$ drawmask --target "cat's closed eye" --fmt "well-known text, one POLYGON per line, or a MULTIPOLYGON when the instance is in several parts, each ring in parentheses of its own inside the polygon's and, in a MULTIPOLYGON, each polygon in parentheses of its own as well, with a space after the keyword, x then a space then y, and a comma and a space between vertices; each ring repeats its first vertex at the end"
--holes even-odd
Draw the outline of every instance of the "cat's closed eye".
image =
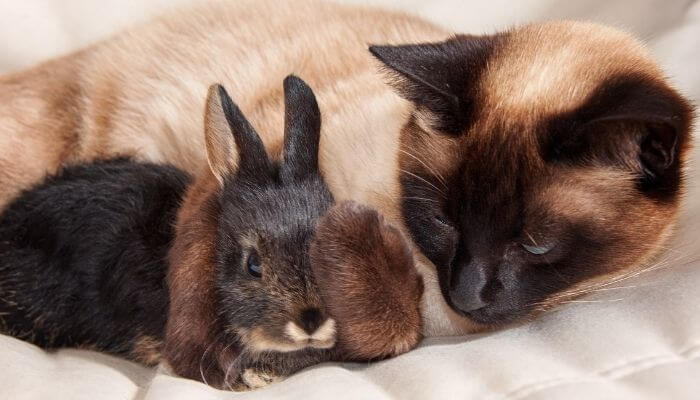
POLYGON ((529 245, 523 243, 521 245, 524 250, 534 255, 544 255, 548 253, 555 247, 554 243, 548 243, 536 245, 529 245))
POLYGON ((445 216, 438 214, 437 214, 433 216, 434 221, 435 221, 444 228, 450 228, 454 229, 454 225, 450 222, 448 220, 445 216))

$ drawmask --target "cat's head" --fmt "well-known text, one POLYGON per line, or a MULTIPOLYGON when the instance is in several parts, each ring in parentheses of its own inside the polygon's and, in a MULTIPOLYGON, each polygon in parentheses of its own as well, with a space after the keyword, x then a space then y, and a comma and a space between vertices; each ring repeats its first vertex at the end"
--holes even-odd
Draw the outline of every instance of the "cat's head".
POLYGON ((690 140, 692 107, 674 90, 640 44, 628 35, 610 28, 585 23, 559 22, 533 25, 495 35, 479 36, 458 36, 441 43, 370 47, 370 51, 385 65, 398 92, 416 106, 402 132, 400 162, 403 218, 416 244, 436 267, 441 292, 452 310, 483 327, 496 327, 526 318, 621 275, 634 272, 656 255, 669 235, 683 190, 683 168, 690 140))

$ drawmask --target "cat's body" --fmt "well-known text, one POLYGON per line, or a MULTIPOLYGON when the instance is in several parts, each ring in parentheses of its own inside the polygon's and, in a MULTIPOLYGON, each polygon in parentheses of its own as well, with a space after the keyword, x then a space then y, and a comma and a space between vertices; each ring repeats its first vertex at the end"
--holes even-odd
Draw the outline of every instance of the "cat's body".
POLYGON ((497 326, 530 316, 535 309, 548 308, 598 282, 638 268, 658 252, 669 235, 680 197, 692 110, 670 86, 641 45, 627 34, 593 24, 568 22, 537 24, 490 36, 458 36, 448 42, 419 46, 373 48, 374 60, 367 45, 433 42, 450 38, 450 33, 416 17, 307 0, 294 2, 252 1, 207 4, 154 21, 85 50, 0 79, 0 183, 7 190, 0 194, 0 208, 20 190, 63 164, 113 154, 129 154, 145 160, 169 162, 194 174, 208 174, 201 135, 203 96, 210 81, 226 85, 257 129, 270 155, 281 153, 283 104, 279 81, 290 72, 303 76, 315 89, 324 119, 319 166, 336 201, 350 199, 375 207, 416 242, 416 265, 426 284, 422 302, 423 327, 426 335, 458 334, 497 326), (563 276, 520 247, 535 246, 535 255, 552 249, 551 243, 560 243, 558 256, 579 273, 563 276), (636 184, 641 173, 672 189, 660 203, 636 184), (578 252, 571 237, 600 234, 594 244, 578 252), (578 133, 583 126, 611 135, 591 142, 578 133), (393 75, 391 80, 405 100, 396 94, 379 71, 383 63, 393 75), (471 312, 494 302, 506 307, 492 314, 471 312), (545 238, 549 247, 535 245, 545 238), (654 216, 640 221, 639 214, 654 216))
POLYGON ((260 132, 266 147, 275 155, 281 151, 281 137, 277 131, 283 120, 282 93, 277 83, 291 72, 307 77, 317 93, 325 119, 322 158, 333 158, 323 163, 330 183, 341 196, 392 197, 391 176, 377 176, 377 172, 395 164, 396 137, 388 137, 391 131, 396 136, 409 105, 395 94, 378 73, 379 64, 367 54, 367 44, 371 42, 401 42, 447 38, 448 33, 418 19, 397 14, 342 7, 313 0, 289 3, 247 1, 214 3, 148 23, 106 42, 30 70, 1 78, 0 101, 14 108, 1 110, 0 147, 27 150, 36 160, 35 166, 12 166, 13 154, 0 154, 0 181, 4 183, 33 181, 32 168, 40 170, 70 161, 90 159, 99 154, 133 154, 144 159, 170 162, 184 170, 198 172, 206 164, 203 139, 200 134, 204 95, 210 82, 221 82, 240 103, 260 132), (359 183, 350 173, 375 177, 376 182, 359 183), (388 121, 396 120, 393 127, 377 125, 388 121), (300 29, 311 24, 316 28, 310 30, 300 29))
POLYGON ((174 235, 175 216, 190 179, 186 173, 170 166, 134 162, 126 158, 81 165, 70 166, 18 197, 0 217, 0 331, 26 340, 45 348, 80 347, 103 351, 153 365, 158 362, 168 312, 167 257, 174 235))

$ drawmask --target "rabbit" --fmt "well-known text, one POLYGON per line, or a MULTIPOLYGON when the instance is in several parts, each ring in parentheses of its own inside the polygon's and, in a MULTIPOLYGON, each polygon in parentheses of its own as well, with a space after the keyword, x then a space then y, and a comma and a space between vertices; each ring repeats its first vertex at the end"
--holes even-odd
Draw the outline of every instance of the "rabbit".
POLYGON ((28 341, 47 349, 66 347, 91 348, 152 365, 158 362, 157 349, 162 338, 167 315, 168 293, 165 285, 166 257, 173 238, 175 215, 191 177, 184 172, 171 166, 137 162, 122 158, 70 166, 23 193, 11 203, 0 218, 0 331, 28 341))
MULTIPOLYGON (((200 187, 187 174, 172 167, 119 159, 72 166, 18 197, 0 219, 0 310, 3 331, 48 349, 64 347, 88 347, 152 365, 161 361, 165 329, 172 312, 171 296, 177 304, 179 286, 168 288, 168 261, 179 267, 177 243, 191 239, 200 245, 208 244, 205 237, 190 237, 186 227, 176 226, 176 213, 187 214, 187 199, 200 187)), ((205 141, 209 164, 218 185, 209 195, 211 210, 216 209, 215 252, 212 266, 190 265, 197 270, 214 267, 215 312, 221 317, 222 339, 235 354, 237 369, 231 364, 217 373, 231 375, 227 388, 258 387, 261 374, 251 375, 244 366, 273 364, 275 376, 285 376, 301 367, 331 357, 327 350, 335 345, 335 321, 327 316, 309 266, 308 249, 316 221, 334 201, 318 170, 320 112, 312 91, 301 79, 291 76, 283 81, 287 105, 283 161, 270 160, 261 140, 222 86, 212 85, 207 101, 205 141)), ((182 368, 177 357, 170 359, 168 355, 193 351, 185 342, 173 352, 166 352, 165 360, 176 372, 182 368)), ((207 382, 205 373, 193 376, 207 382)), ((202 282, 193 281, 185 284, 195 286, 202 282)))
POLYGON ((165 363, 178 375, 202 381, 217 388, 240 390, 258 387, 286 376, 309 365, 335 358, 333 350, 336 340, 335 320, 328 316, 310 267, 309 248, 317 221, 333 203, 333 198, 319 170, 318 163, 321 117, 313 91, 299 78, 290 75, 283 81, 286 107, 282 157, 270 157, 260 137, 222 86, 212 85, 206 98, 205 139, 208 166, 187 191, 177 217, 174 242, 168 257, 170 266, 167 277, 170 301, 163 356, 165 363))

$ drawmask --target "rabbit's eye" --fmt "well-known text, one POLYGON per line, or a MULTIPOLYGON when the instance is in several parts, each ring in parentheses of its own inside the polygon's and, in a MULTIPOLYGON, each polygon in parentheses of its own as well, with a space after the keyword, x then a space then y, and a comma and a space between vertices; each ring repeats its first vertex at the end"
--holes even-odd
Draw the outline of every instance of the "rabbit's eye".
POLYGON ((248 255, 246 265, 247 263, 247 270, 249 274, 259 279, 262 275, 262 269, 257 252, 253 251, 248 255))

